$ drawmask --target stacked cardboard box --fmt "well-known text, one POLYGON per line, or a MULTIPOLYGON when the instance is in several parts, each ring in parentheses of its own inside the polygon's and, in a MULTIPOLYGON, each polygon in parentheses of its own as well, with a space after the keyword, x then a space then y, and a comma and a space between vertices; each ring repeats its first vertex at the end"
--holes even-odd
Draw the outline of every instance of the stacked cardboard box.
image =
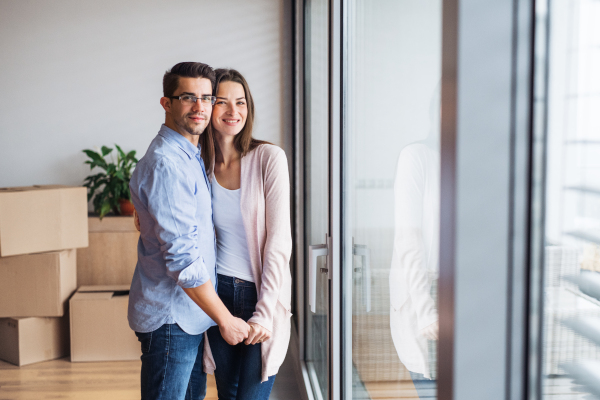
POLYGON ((88 247, 87 198, 86 188, 52 185, 0 189, 0 358, 19 366, 60 357, 68 354, 68 312, 66 308, 69 298, 77 287, 76 248, 88 247))
POLYGON ((101 285, 122 285, 131 283, 137 260, 137 246, 139 238, 139 233, 134 226, 133 217, 121 216, 106 216, 101 220, 97 217, 88 217, 89 237, 89 248, 77 251, 77 274, 78 286, 101 285))
POLYGON ((139 359, 140 347, 134 332, 128 327, 127 312, 129 288, 137 260, 137 245, 140 233, 134 227, 133 217, 115 216, 107 216, 101 220, 97 217, 88 217, 89 235, 89 247, 77 252, 77 278, 79 289, 70 301, 71 361, 98 361, 131 360, 139 359))
POLYGON ((97 285, 95 286, 81 286, 70 301, 71 353, 71 361, 98 361, 137 360, 140 356, 140 347, 134 332, 128 327, 127 316, 129 285, 97 285))

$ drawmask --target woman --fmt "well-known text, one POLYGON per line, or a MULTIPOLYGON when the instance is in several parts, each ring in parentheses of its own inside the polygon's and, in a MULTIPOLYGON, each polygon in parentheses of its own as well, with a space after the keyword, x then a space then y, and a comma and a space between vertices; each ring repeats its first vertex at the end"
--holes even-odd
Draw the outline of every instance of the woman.
POLYGON ((252 138, 254 115, 254 103, 247 83, 240 73, 231 69, 217 69, 214 93, 217 99, 213 107, 211 123, 200 139, 202 154, 212 186, 213 216, 217 238, 217 258, 218 294, 231 313, 247 321, 251 328, 248 340, 235 346, 225 343, 217 326, 208 330, 205 352, 205 371, 215 374, 219 399, 268 399, 276 374, 286 355, 290 332, 291 275, 289 269, 291 245, 289 178, 285 153, 277 146, 252 138))

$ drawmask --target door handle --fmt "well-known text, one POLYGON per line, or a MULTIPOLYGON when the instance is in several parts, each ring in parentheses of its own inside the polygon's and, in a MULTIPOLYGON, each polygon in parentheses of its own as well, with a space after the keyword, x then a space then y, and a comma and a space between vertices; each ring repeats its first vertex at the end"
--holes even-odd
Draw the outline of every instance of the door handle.
POLYGON ((316 296, 317 274, 317 258, 321 256, 328 256, 328 249, 326 244, 320 244, 318 245, 310 245, 309 248, 309 305, 312 313, 316 313, 316 296))
POLYGON ((362 272, 363 300, 366 307, 366 312, 371 312, 371 279, 370 256, 370 249, 365 245, 353 245, 353 253, 354 255, 362 257, 362 272))

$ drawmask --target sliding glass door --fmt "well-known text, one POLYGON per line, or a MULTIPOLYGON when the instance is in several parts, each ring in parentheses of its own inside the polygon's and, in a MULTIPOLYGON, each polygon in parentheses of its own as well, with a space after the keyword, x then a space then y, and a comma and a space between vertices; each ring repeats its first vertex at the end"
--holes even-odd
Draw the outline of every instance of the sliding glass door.
POLYGON ((532 370, 527 355, 529 281, 531 218, 530 196, 533 2, 529 0, 376 0, 301 0, 303 128, 298 130, 302 149, 299 163, 302 169, 304 289, 301 346, 308 392, 316 399, 359 399, 522 400, 528 389, 525 377, 532 370))
POLYGON ((313 395, 317 398, 377 399, 387 396, 410 399, 436 398, 437 283, 439 232, 439 148, 441 56, 441 0, 409 1, 388 0, 375 2, 360 0, 345 1, 307 0, 304 4, 304 91, 305 101, 304 160, 306 293, 305 310, 306 337, 304 357, 313 395), (332 12, 339 12, 338 26, 332 12), (336 204, 336 189, 341 194, 336 204), (336 325, 335 312, 341 315, 336 325))
POLYGON ((534 170, 536 179, 532 182, 536 222, 532 245, 535 250, 533 266, 535 273, 532 283, 532 311, 537 317, 531 341, 537 368, 536 374, 532 375, 531 398, 538 400, 571 399, 600 399, 600 143, 600 2, 592 0, 553 0, 536 3, 536 19, 539 33, 536 48, 537 67, 535 73, 536 101, 534 170))
POLYGON ((346 399, 366 399, 393 398, 412 399, 436 397, 436 353, 438 329, 437 288, 439 235, 440 155, 441 0, 381 0, 376 2, 365 0, 351 0, 346 3, 345 27, 343 141, 342 289, 344 302, 343 327, 345 350, 343 360, 346 399))

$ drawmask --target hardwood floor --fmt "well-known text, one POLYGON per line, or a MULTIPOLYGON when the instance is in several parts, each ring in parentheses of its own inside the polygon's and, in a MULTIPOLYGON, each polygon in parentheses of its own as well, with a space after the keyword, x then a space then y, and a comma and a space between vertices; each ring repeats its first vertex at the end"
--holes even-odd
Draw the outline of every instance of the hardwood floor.
MULTIPOLYGON (((37 400, 56 399, 91 400, 140 400, 140 389, 139 376, 141 363, 137 361, 105 362, 71 363, 67 358, 18 367, 0 360, 0 400, 37 400)), ((272 400, 297 400, 301 398, 293 370, 288 356, 281 368, 275 383, 271 397, 272 400)), ((217 400, 217 391, 213 375, 208 375, 207 384, 208 384, 206 400, 217 400)))
MULTIPOLYGON (((132 400, 140 398, 139 379, 140 361, 78 363, 71 363, 68 358, 56 360, 19 367, 0 361, 0 399, 4 400, 63 399, 102 400, 108 399, 115 400, 132 400)), ((212 399, 216 399, 216 392, 212 399)))
MULTIPOLYGON (((139 377, 140 361, 72 363, 67 358, 19 367, 0 361, 0 400, 35 400, 58 399, 95 400, 136 400, 140 398, 139 377)), ((365 382, 366 392, 364 398, 369 399, 396 399, 409 400, 418 399, 412 382, 365 382)), ((301 396, 290 361, 287 357, 278 375, 271 397, 272 400, 299 400, 301 396)), ((578 392, 569 378, 556 378, 546 380, 544 386, 544 399, 581 400, 591 398, 584 392, 578 392)), ((217 400, 217 394, 213 375, 208 375, 208 386, 206 400, 217 400)))
MULTIPOLYGON (((419 398, 412 381, 399 381, 395 382, 366 382, 364 383, 370 399, 409 400, 419 400, 419 398)), ((433 395, 435 396, 434 390, 433 395)), ((432 397, 433 400, 435 397, 432 397)))

